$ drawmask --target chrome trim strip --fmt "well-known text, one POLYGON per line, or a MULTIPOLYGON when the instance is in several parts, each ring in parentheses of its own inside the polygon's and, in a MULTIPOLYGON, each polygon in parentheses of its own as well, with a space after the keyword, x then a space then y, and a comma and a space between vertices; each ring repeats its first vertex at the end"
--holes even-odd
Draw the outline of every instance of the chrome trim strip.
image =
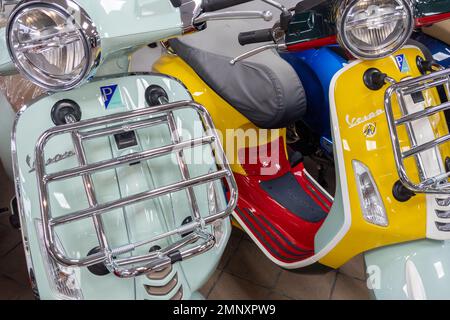
POLYGON ((173 268, 171 264, 169 267, 162 269, 158 271, 153 271, 147 274, 146 277, 150 280, 163 280, 172 272, 173 268))
POLYGON ((182 300, 184 295, 183 288, 182 286, 181 286, 177 293, 169 300, 178 301, 182 300))
POLYGON ((437 216, 442 219, 450 219, 450 210, 435 210, 437 216))
POLYGON ((149 295, 156 296, 163 296, 167 295, 175 289, 175 288, 178 284, 178 276, 176 273, 175 275, 166 285, 162 286, 158 286, 144 285, 144 287, 146 291, 149 295))
POLYGON ((436 198, 436 201, 438 205, 442 207, 446 207, 450 206, 450 197, 444 199, 438 198, 436 198))
POLYGON ((447 223, 435 222, 437 229, 442 232, 450 232, 450 223, 447 223))

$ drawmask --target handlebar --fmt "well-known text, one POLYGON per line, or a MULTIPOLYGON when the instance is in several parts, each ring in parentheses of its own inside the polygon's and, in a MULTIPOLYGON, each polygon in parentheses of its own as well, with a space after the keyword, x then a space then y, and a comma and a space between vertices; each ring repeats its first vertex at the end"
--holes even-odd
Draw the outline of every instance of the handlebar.
POLYGON ((202 4, 202 8, 204 12, 211 12, 235 6, 241 4, 249 2, 254 0, 203 0, 202 4))
POLYGON ((272 33, 272 29, 260 29, 262 30, 258 30, 240 33, 238 37, 239 42, 242 46, 255 43, 261 43, 265 42, 274 41, 273 35, 272 33))

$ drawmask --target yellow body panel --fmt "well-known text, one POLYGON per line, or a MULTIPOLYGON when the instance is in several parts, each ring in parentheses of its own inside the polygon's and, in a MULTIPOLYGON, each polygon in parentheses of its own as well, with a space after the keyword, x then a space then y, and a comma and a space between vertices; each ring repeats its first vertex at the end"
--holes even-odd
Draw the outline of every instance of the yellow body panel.
POLYGON ((239 163, 238 154, 238 150, 246 148, 253 148, 274 141, 278 141, 281 136, 285 140, 286 130, 263 130, 265 134, 259 134, 261 129, 257 127, 222 98, 218 95, 199 77, 193 69, 180 58, 174 55, 164 55, 152 66, 155 72, 166 74, 178 79, 184 83, 196 102, 205 106, 211 115, 219 134, 222 138, 222 142, 233 172, 243 175, 247 175, 245 171, 239 163), (240 132, 255 132, 259 139, 256 143, 245 137, 245 135, 241 135, 242 139, 239 139, 239 129, 244 130, 240 132))
MULTIPOLYGON (((323 258, 320 262, 331 267, 337 268, 353 257, 363 252, 376 248, 393 244, 426 238, 426 195, 417 195, 407 202, 401 203, 394 199, 392 191, 395 182, 399 180, 393 154, 389 131, 384 108, 384 96, 387 86, 380 90, 376 91, 369 90, 363 83, 363 74, 370 68, 376 68, 398 81, 410 77, 416 77, 421 75, 416 64, 416 56, 423 56, 422 52, 416 48, 409 47, 403 49, 395 55, 404 54, 411 70, 407 73, 400 72, 394 56, 374 61, 366 61, 357 63, 339 75, 335 83, 334 91, 336 112, 343 150, 343 156, 346 173, 351 211, 351 226, 347 234, 331 252, 323 258), (379 227, 368 222, 363 218, 352 161, 361 161, 370 169, 381 194, 387 212, 389 223, 389 227, 379 227), (374 137, 363 133, 369 124, 377 128, 374 137)), ((448 130, 443 113, 434 116, 431 121, 435 133, 446 134, 448 130)), ((425 91, 425 99, 428 106, 437 105, 439 101, 436 89, 425 91)), ((405 128, 399 126, 399 135, 402 149, 410 149, 405 128)), ((407 171, 414 177, 418 177, 417 167, 413 158, 405 163, 407 171)), ((393 98, 394 104, 394 112, 398 119, 400 112, 397 101, 393 98)), ((448 146, 440 147, 444 154, 450 155, 448 146)))

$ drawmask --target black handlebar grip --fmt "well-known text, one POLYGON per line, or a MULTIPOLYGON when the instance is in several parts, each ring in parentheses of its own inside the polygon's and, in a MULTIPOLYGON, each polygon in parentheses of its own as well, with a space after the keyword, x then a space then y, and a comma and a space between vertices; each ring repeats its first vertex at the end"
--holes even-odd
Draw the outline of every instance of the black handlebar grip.
POLYGON ((261 29, 263 30, 258 30, 247 32, 240 33, 238 37, 239 43, 243 46, 248 44, 266 42, 273 41, 272 29, 261 29))
POLYGON ((202 4, 202 8, 204 12, 211 12, 216 11, 227 8, 237 5, 252 1, 254 0, 203 0, 202 4))

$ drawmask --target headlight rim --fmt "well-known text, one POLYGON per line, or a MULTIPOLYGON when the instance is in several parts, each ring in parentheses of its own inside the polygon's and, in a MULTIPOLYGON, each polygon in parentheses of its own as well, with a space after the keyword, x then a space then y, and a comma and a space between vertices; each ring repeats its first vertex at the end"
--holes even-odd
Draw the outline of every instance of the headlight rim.
POLYGON ((414 30, 415 21, 413 8, 410 0, 393 0, 396 1, 400 1, 407 11, 408 17, 408 31, 403 37, 402 41, 399 41, 397 45, 390 49, 378 54, 366 54, 360 51, 356 52, 355 47, 349 44, 345 36, 344 24, 345 18, 348 14, 355 4, 362 0, 344 0, 338 8, 336 21, 337 33, 338 42, 355 57, 359 59, 366 60, 374 60, 384 58, 391 55, 403 47, 407 42, 410 38, 414 30))
POLYGON ((102 57, 102 50, 100 34, 95 24, 86 11, 74 0, 22 0, 11 13, 8 20, 6 28, 6 37, 8 52, 12 61, 20 73, 35 84, 49 91, 65 91, 73 89, 81 85, 94 76, 96 71, 100 64, 102 57), (18 15, 23 13, 26 9, 30 10, 37 7, 47 7, 60 13, 68 17, 72 16, 79 17, 79 21, 75 22, 82 36, 83 45, 86 52, 86 58, 87 62, 83 69, 82 74, 75 81, 71 81, 60 85, 51 85, 42 80, 44 71, 39 71, 40 78, 27 70, 26 66, 21 63, 13 51, 12 36, 13 24, 18 15))

